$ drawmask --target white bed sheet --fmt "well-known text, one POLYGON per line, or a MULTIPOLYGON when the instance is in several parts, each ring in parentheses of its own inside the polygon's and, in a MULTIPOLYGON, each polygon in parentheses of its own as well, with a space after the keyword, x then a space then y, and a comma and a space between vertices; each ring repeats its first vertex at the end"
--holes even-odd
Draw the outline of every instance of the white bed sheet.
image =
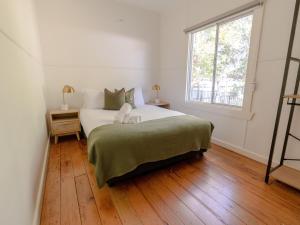
MULTIPOLYGON (((113 124, 114 118, 118 111, 105 110, 101 109, 81 109, 80 112, 80 118, 82 126, 87 137, 88 137, 91 131, 97 127, 104 125, 111 124, 113 124)), ((146 105, 138 107, 132 111, 131 115, 140 115, 141 117, 142 122, 152 120, 170 117, 175 116, 184 115, 184 113, 179 112, 162 108, 155 106, 149 105, 146 105)))

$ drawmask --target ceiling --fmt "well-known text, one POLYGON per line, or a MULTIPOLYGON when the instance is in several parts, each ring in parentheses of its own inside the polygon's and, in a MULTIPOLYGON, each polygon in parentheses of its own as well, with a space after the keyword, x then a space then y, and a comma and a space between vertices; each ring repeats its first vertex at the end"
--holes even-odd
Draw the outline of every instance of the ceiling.
POLYGON ((124 3, 137 6, 142 8, 160 13, 162 12, 173 4, 175 0, 115 0, 115 1, 124 3))

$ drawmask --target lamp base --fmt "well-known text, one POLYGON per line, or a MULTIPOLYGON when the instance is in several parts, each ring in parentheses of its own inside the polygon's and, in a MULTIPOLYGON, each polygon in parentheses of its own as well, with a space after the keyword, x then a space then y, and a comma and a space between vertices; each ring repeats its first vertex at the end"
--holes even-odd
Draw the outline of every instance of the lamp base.
POLYGON ((69 110, 69 108, 68 104, 64 104, 62 105, 61 106, 61 110, 65 111, 69 110))
POLYGON ((160 102, 160 100, 161 99, 157 98, 153 101, 157 104, 161 103, 160 102))

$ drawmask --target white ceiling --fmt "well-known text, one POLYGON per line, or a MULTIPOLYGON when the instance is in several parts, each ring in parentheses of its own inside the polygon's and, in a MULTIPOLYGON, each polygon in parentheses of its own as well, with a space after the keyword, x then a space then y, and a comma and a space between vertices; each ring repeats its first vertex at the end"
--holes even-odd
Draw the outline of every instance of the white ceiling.
POLYGON ((115 0, 115 1, 137 6, 142 8, 160 13, 162 12, 173 4, 174 4, 175 0, 115 0))

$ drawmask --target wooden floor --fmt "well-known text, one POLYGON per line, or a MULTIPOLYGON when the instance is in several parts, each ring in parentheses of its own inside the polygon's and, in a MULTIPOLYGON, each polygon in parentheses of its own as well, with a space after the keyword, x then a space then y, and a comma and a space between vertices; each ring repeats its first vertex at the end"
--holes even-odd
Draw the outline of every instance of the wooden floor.
POLYGON ((86 225, 103 224, 107 225, 122 224, 134 225, 139 224, 153 225, 168 224, 206 224, 211 225, 228 224, 232 225, 243 224, 264 224, 277 225, 300 224, 300 193, 280 183, 274 181, 272 185, 266 185, 263 181, 265 166, 256 162, 217 146, 207 152, 203 158, 182 163, 173 166, 132 180, 112 188, 106 187, 99 189, 96 184, 93 167, 88 163, 85 141, 66 140, 57 145, 51 146, 41 222, 42 225, 86 225))

